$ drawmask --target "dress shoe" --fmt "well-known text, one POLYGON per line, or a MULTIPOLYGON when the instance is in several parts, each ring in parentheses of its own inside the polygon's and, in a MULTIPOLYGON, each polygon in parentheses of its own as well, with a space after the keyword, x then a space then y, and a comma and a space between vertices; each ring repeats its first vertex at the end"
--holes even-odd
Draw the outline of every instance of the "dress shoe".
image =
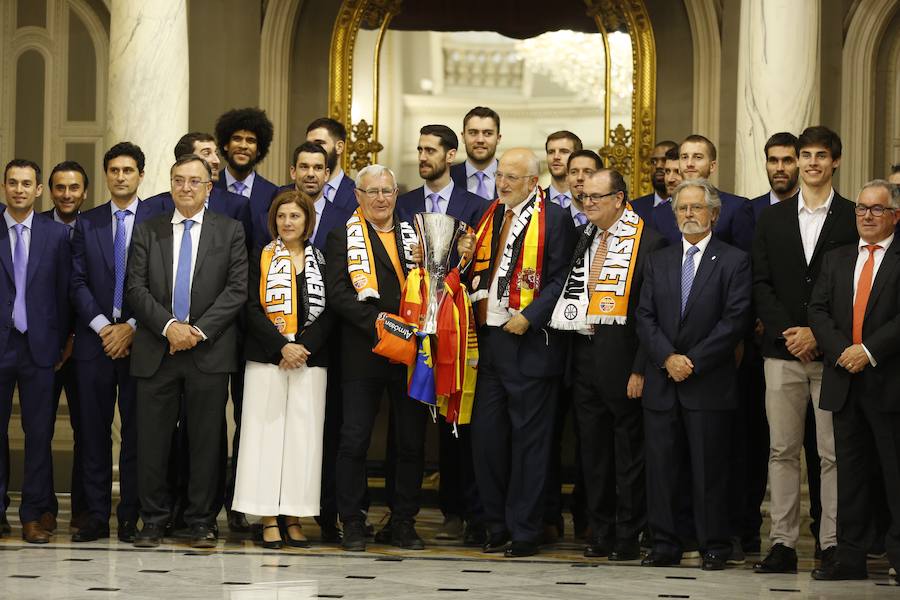
POLYGON ((611 561, 630 561, 639 559, 641 556, 639 542, 635 539, 631 540, 617 540, 614 545, 612 550, 609 555, 608 559, 611 561))
POLYGON ((836 561, 837 555, 836 557, 837 547, 832 545, 831 547, 824 549, 821 553, 820 564, 820 568, 825 568, 829 567, 832 563, 836 561))
POLYGON ((745 563, 746 559, 741 541, 739 537, 733 537, 731 540, 731 553, 726 562, 730 565, 741 565, 745 563))
POLYGON ((588 558, 598 558, 607 557, 610 552, 610 545, 608 542, 594 539, 592 540, 588 540, 585 545, 583 555, 588 558))
POLYGON ((135 521, 125 520, 127 521, 119 521, 117 529, 117 536, 120 541, 126 543, 132 543, 136 540, 137 530, 135 521))
POLYGON ((159 525, 151 523, 145 523, 141 531, 137 534, 133 543, 134 546, 140 548, 154 548, 159 546, 162 539, 163 529, 159 525))
POLYGON ((103 538, 108 538, 110 534, 109 524, 95 518, 89 521, 86 525, 82 527, 75 533, 71 537, 72 542, 91 542, 103 538))
POLYGON ((42 528, 49 533, 53 533, 57 528, 57 519, 53 514, 49 512, 44 512, 40 517, 39 522, 42 528))
POLYGON ((11 527, 5 513, 0 513, 0 536, 7 535, 11 534, 11 527))
POLYGON ((335 543, 340 543, 342 539, 342 533, 336 522, 323 522, 320 525, 320 539, 322 543, 334 544, 335 543))
POLYGON ((345 551, 362 552, 366 551, 366 528, 365 523, 361 520, 352 520, 354 521, 345 522, 343 528, 343 535, 341 545, 345 551))
POLYGON ((650 551, 652 552, 641 561, 641 566, 648 567, 666 567, 677 566, 681 563, 681 558, 678 554, 670 555, 655 551, 650 551))
POLYGON ((466 524, 465 532, 463 538, 463 545, 469 547, 480 547, 484 545, 487 539, 487 533, 482 524, 470 522, 466 524))
POLYGON ((538 554, 539 549, 538 545, 532 542, 518 541, 513 541, 504 552, 504 556, 508 558, 525 557, 533 556, 538 554))
POLYGON ((291 523, 286 523, 284 529, 284 543, 290 547, 299 548, 306 548, 310 547, 310 542, 303 533, 301 523, 298 521, 291 523))
POLYGON ((756 573, 762 573, 766 574, 775 573, 797 573, 797 555, 795 550, 777 542, 770 550, 766 557, 759 562, 755 563, 753 568, 756 573))
POLYGON ((23 524, 22 531, 22 537, 26 542, 34 544, 47 544, 50 540, 51 534, 42 527, 39 521, 30 521, 23 524))
POLYGON ((448 515, 444 520, 442 526, 436 534, 434 539, 443 540, 460 540, 463 534, 463 523, 461 517, 454 515, 448 515))
MULTIPOLYGON (((863 580, 868 578, 867 570, 864 562, 862 566, 852 567, 843 563, 836 559, 832 559, 826 565, 823 559, 823 565, 813 570, 811 574, 812 578, 816 580, 832 581, 845 580, 863 580)), ((823 553, 827 551, 827 548, 823 553)))
POLYGON ((706 552, 703 556, 701 567, 702 570, 707 571, 713 571, 724 570, 726 565, 726 559, 723 555, 712 552, 706 552))
POLYGON ((375 543, 387 545, 391 544, 392 537, 393 521, 392 516, 379 531, 373 535, 375 543))
POLYGON ((424 550, 425 546, 424 542, 416 532, 413 521, 408 521, 404 520, 393 523, 392 532, 391 545, 402 548, 412 550, 424 550))
POLYGON ((250 526, 243 512, 228 510, 227 513, 227 520, 230 533, 248 533, 250 530, 250 526))
POLYGON ((281 531, 281 527, 277 523, 270 525, 263 525, 263 530, 262 547, 268 549, 282 549, 283 541, 281 531), (277 530, 279 534, 277 539, 273 540, 265 540, 265 531, 273 529, 277 530))
POLYGON ((489 534, 482 548, 484 553, 496 553, 505 551, 509 543, 509 534, 506 531, 502 532, 489 534))
POLYGON ((214 548, 217 544, 217 533, 214 528, 204 524, 196 524, 191 527, 191 547, 200 549, 205 548, 214 548))

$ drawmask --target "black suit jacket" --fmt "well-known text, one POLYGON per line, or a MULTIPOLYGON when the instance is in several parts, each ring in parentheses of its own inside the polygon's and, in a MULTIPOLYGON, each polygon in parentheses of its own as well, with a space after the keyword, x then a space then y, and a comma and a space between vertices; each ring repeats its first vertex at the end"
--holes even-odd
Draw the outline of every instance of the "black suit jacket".
MULTIPOLYGON (((455 181, 447 207, 447 214, 462 221, 472 228, 476 227, 483 214, 490 204, 488 201, 475 194, 468 192, 465 186, 460 186, 455 181)), ((396 210, 401 220, 412 223, 414 215, 423 212, 428 212, 425 199, 424 185, 400 196, 397 200, 396 210)))
MULTIPOLYGON (((633 373, 643 375, 646 369, 647 355, 641 344, 636 330, 637 310, 640 300, 646 266, 652 253, 666 246, 667 242, 662 236, 645 224, 636 258, 637 262, 633 276, 627 311, 627 319, 625 325, 598 325, 591 339, 595 369, 591 377, 601 380, 605 389, 609 389, 612 394, 625 396, 629 376, 633 373)), ((583 255, 591 243, 581 236, 587 225, 579 227, 576 231, 578 242, 575 248, 569 270, 574 266, 575 259, 583 255)), ((573 333, 573 337, 581 334, 573 333)))
MULTIPOLYGON (((244 343, 244 356, 246 360, 262 363, 280 364, 281 358, 281 349, 289 342, 265 314, 260 300, 261 264, 261 250, 256 249, 252 251, 249 263, 248 298, 245 308, 247 328, 244 343)), ((328 351, 326 345, 331 329, 332 322, 331 311, 327 307, 310 326, 302 329, 296 337, 296 343, 304 345, 311 353, 307 361, 309 367, 328 366, 328 351)), ((303 279, 303 273, 298 277, 303 279)))
MULTIPOLYGON (((252 230, 251 239, 248 243, 248 247, 263 247, 270 238, 267 228, 267 217, 269 208, 279 188, 273 183, 266 179, 256 172, 254 178, 251 194, 249 198, 250 224, 252 230)), ((220 173, 219 178, 215 183, 213 187, 228 191, 224 168, 220 173)))
MULTIPOLYGON (((189 322, 209 337, 190 350, 197 369, 206 373, 236 372, 238 365, 237 347, 238 333, 237 317, 247 299, 248 271, 246 242, 242 225, 237 221, 207 210, 204 214, 192 284, 189 322)), ((172 312, 173 288, 174 283, 172 213, 165 213, 136 225, 133 232, 128 264, 127 299, 138 321, 131 354, 131 374, 137 377, 151 377, 158 369, 168 350, 168 340, 161 334, 167 322, 174 317, 172 312)))
MULTIPOLYGON (((379 298, 370 298, 362 302, 358 300, 347 269, 347 238, 346 227, 335 227, 328 236, 326 261, 329 266, 326 271, 327 304, 340 324, 342 353, 341 372, 343 381, 405 377, 406 366, 391 364, 387 359, 373 353, 372 349, 377 343, 375 324, 380 311, 398 315, 401 296, 401 286, 390 259, 376 231, 366 222, 372 251, 375 256, 373 261, 379 288, 379 298)), ((394 221, 399 223, 399 218, 395 212, 394 221)))
POLYGON ((807 312, 810 295, 821 270, 822 258, 826 252, 846 244, 854 244, 858 240, 853 203, 835 193, 811 260, 807 266, 800 235, 798 215, 798 194, 761 212, 757 225, 753 246, 753 294, 756 311, 764 326, 762 352, 764 357, 796 360, 786 349, 782 332, 792 326, 808 326, 807 312))
POLYGON ((669 410, 678 402, 690 410, 729 410, 737 407, 735 349, 750 325, 751 284, 750 259, 744 252, 712 236, 702 257, 694 278, 683 317, 681 313, 681 276, 683 252, 682 243, 674 244, 651 255, 645 274, 638 312, 637 332, 650 360, 645 373, 643 406, 653 410, 669 410), (666 359, 674 353, 687 355, 694 366, 694 372, 684 381, 677 383, 670 379, 664 365, 666 359))
MULTIPOLYGON (((463 162, 455 164, 450 167, 450 174, 456 186, 461 186, 462 189, 467 190, 466 162, 464 160, 463 162)), ((495 182, 489 182, 486 186, 491 197, 485 200, 491 201, 497 198, 495 182)))
POLYGON ((857 245, 849 245, 827 253, 823 259, 821 272, 815 286, 809 306, 809 323, 824 355, 824 366, 820 405, 825 410, 838 411, 843 408, 849 392, 852 377, 861 377, 868 392, 877 398, 877 409, 886 412, 900 412, 900 242, 896 238, 887 249, 874 279, 863 321, 862 342, 876 360, 876 366, 868 366, 856 376, 836 364, 837 359, 846 348, 852 344, 853 307, 854 297, 853 286, 854 270, 859 252, 857 245))

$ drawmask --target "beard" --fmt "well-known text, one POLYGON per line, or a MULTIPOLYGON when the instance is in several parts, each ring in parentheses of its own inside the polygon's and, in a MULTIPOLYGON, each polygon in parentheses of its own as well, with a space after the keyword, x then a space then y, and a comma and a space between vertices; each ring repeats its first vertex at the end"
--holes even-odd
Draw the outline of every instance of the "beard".
POLYGON ((446 163, 440 163, 436 165, 427 165, 431 167, 431 171, 427 176, 422 176, 424 180, 429 181, 433 181, 442 177, 446 173, 447 169, 446 163))
POLYGON ((782 180, 777 182, 772 178, 769 179, 771 189, 777 193, 783 193, 794 189, 797 184, 799 176, 799 172, 792 177, 789 177, 787 181, 782 180))
POLYGON ((234 172, 244 174, 248 174, 254 169, 256 164, 258 164, 258 159, 252 159, 245 165, 240 165, 235 162, 231 154, 226 154, 226 160, 234 172))
POLYGON ((665 176, 664 172, 655 172, 651 178, 652 186, 655 191, 659 196, 664 198, 667 197, 667 189, 665 180, 665 176))
POLYGON ((705 226, 700 224, 696 222, 687 222, 679 226, 681 233, 689 235, 695 235, 705 233, 710 231, 711 225, 710 223, 705 226))
POLYGON ((338 155, 333 147, 332 150, 328 153, 327 160, 327 166, 329 170, 333 175, 337 166, 338 160, 338 155))

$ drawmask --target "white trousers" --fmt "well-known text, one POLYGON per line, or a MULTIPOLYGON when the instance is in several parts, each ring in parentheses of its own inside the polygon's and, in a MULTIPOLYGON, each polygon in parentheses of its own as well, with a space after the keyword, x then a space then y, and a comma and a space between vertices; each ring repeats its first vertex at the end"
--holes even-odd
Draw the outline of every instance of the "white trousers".
POLYGON ((246 365, 240 446, 233 503, 234 510, 254 515, 314 516, 319 515, 327 369, 323 367, 303 367, 283 371, 276 365, 248 361, 246 365))

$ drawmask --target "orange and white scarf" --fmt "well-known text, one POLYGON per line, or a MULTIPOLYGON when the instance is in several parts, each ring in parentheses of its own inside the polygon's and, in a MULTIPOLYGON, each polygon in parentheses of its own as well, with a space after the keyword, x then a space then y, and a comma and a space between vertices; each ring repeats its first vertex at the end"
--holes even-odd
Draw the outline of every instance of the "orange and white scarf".
MULTIPOLYGON (((361 209, 359 206, 346 223, 347 233, 347 268, 359 301, 380 297, 372 247, 367 225, 361 209)), ((418 243, 417 233, 409 223, 401 222, 395 218, 394 234, 399 256, 406 272, 416 268, 412 255, 412 245, 418 243)))
POLYGON ((298 298, 302 296, 304 309, 303 328, 308 327, 325 310, 324 255, 307 240, 305 247, 303 288, 298 292, 296 281, 296 270, 291 259, 290 252, 279 237, 263 247, 260 260, 260 283, 259 296, 264 312, 269 319, 287 339, 293 340, 299 332, 298 298))

